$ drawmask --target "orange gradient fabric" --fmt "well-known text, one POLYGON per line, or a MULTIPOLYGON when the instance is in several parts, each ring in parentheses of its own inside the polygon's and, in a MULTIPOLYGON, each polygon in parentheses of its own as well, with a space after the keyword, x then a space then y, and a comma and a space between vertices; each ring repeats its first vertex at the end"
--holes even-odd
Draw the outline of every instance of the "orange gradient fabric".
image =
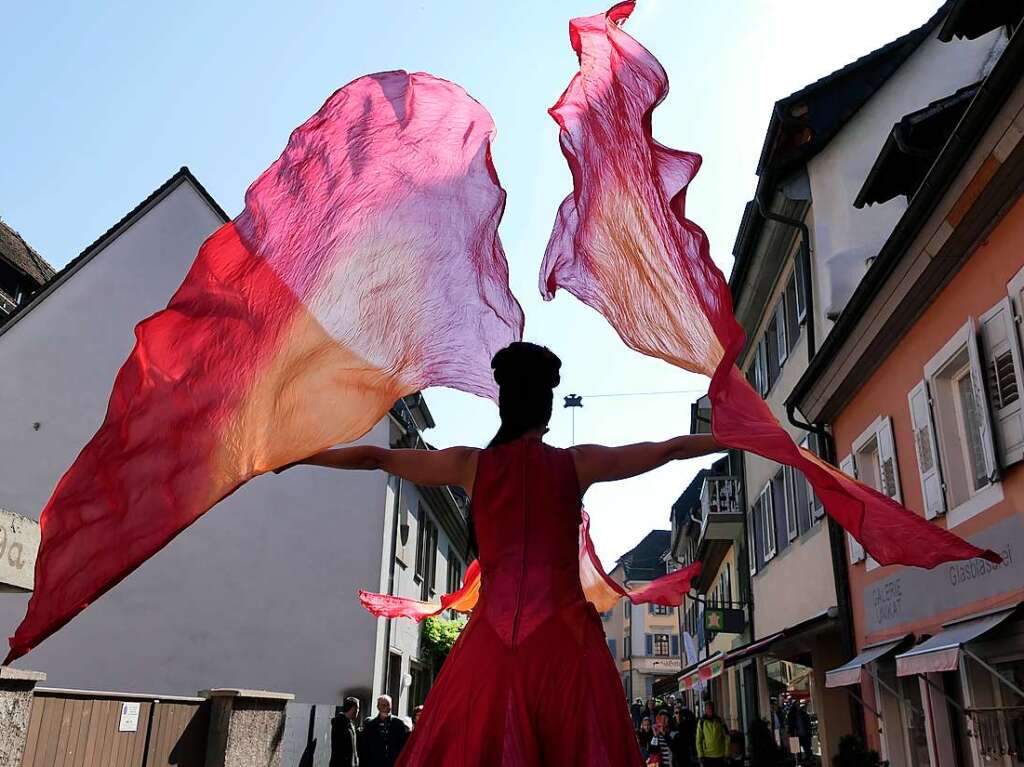
POLYGON ((668 91, 667 76, 657 60, 621 28, 635 6, 624 1, 604 14, 572 20, 569 39, 580 60, 580 69, 550 113, 559 126, 561 146, 573 175, 574 191, 560 206, 541 270, 540 290, 548 300, 562 287, 604 315, 626 343, 635 350, 712 378, 710 389, 714 436, 727 447, 745 450, 802 471, 823 503, 827 512, 880 563, 933 567, 944 562, 981 557, 998 563, 998 554, 980 549, 851 478, 795 444, 734 364, 744 347, 744 335, 732 312, 731 298, 725 278, 710 258, 708 241, 703 231, 684 215, 686 188, 701 166, 699 155, 667 148, 652 138, 651 115, 668 91))
POLYGON ((41 517, 42 539, 29 611, 11 641, 7 662, 23 655, 126 576, 220 500, 250 478, 365 434, 400 397, 430 386, 449 386, 484 396, 496 395, 489 362, 495 352, 522 335, 523 315, 509 289, 507 265, 496 230, 506 201, 489 153, 495 129, 488 111, 458 86, 426 74, 395 71, 362 77, 333 94, 318 112, 293 132, 283 155, 247 190, 245 210, 205 241, 190 272, 166 308, 138 325, 136 347, 118 374, 102 426, 59 482, 41 517))

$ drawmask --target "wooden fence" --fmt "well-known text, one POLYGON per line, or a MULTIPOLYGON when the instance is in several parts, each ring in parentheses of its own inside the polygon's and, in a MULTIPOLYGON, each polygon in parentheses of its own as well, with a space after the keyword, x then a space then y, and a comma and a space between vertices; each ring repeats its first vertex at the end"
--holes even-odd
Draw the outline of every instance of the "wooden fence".
POLYGON ((59 690, 37 688, 35 692, 22 767, 204 767, 209 720, 209 704, 204 699, 145 696, 87 691, 59 690))

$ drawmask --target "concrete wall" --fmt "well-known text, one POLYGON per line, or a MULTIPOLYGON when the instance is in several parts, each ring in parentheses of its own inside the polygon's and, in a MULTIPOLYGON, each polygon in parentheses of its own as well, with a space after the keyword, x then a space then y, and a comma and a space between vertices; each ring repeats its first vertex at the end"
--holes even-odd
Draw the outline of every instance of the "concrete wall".
MULTIPOLYGON (((22 663, 46 671, 53 686, 191 695, 212 685, 292 691, 304 701, 339 702, 346 690, 371 687, 375 621, 360 608, 355 593, 358 587, 379 588, 386 476, 299 468, 280 476, 262 476, 235 493, 30 655, 22 663)), ((164 305, 184 276, 204 238, 223 222, 189 183, 184 180, 132 226, 0 336, 0 354, 13 374, 0 377, 0 463, 4 468, 0 506, 36 518, 56 482, 100 424, 115 374, 133 346, 133 325, 164 305)), ((23 614, 27 599, 9 594, 0 603, 0 630, 10 636, 23 614)), ((388 433, 380 424, 368 438, 385 445, 388 433)))
POLYGON ((807 166, 815 215, 812 232, 814 266, 821 290, 816 324, 822 337, 833 324, 824 317, 830 311, 841 311, 868 268, 866 259, 875 256, 906 208, 907 200, 901 196, 883 204, 854 209, 853 203, 894 124, 904 116, 981 79, 994 62, 994 49, 1000 50, 1005 43, 1005 33, 996 30, 973 41, 940 42, 933 33, 807 166))

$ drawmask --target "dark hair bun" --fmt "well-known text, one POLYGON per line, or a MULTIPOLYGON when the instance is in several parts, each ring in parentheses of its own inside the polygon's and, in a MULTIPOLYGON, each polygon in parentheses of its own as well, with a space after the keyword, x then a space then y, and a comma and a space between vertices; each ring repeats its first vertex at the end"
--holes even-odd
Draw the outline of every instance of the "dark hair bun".
POLYGON ((494 373, 494 378, 500 387, 510 386, 521 387, 544 387, 553 390, 560 382, 561 360, 546 347, 527 342, 515 342, 500 350, 493 358, 491 363, 494 373))

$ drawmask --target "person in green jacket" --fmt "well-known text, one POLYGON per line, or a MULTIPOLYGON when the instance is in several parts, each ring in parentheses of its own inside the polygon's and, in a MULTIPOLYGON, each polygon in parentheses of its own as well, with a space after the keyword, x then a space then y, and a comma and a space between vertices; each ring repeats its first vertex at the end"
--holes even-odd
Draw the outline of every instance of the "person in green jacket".
POLYGON ((697 753, 702 767, 718 767, 725 764, 725 759, 728 753, 729 745, 729 733, 722 719, 714 713, 714 704, 710 701, 706 701, 704 707, 704 714, 697 723, 696 742, 697 753))

